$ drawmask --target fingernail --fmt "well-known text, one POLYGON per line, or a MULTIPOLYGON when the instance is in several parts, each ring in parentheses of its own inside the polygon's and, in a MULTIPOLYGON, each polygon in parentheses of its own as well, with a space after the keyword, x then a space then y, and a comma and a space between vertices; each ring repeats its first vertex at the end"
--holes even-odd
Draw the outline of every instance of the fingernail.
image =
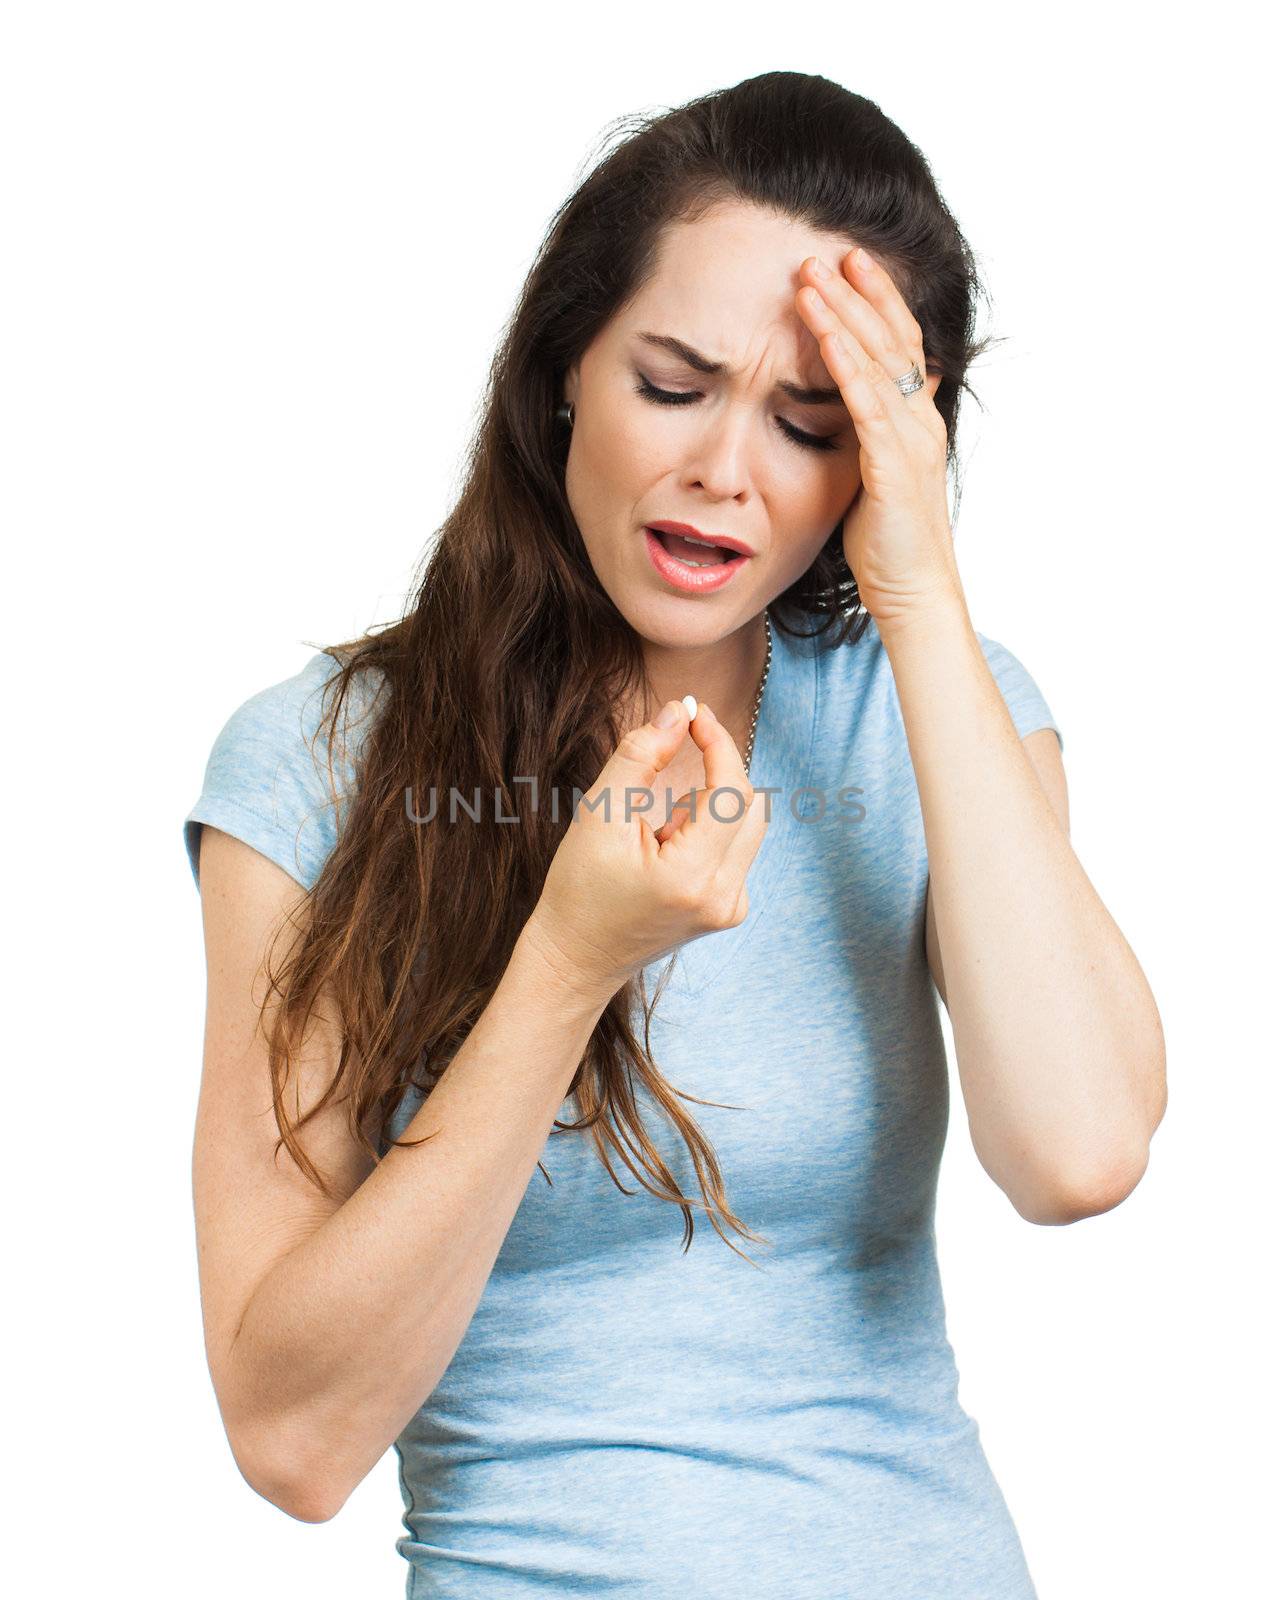
POLYGON ((872 259, 862 247, 856 247, 854 254, 854 260, 861 270, 867 270, 871 268, 872 264, 872 259))
POLYGON ((813 271, 816 276, 825 279, 831 278, 834 274, 832 268, 824 261, 817 257, 813 257, 813 271))
POLYGON ((683 700, 684 711, 687 719, 690 723, 697 715, 698 706, 695 698, 691 695, 684 695, 683 700))
POLYGON ((680 711, 678 703, 673 701, 665 704, 660 710, 654 719, 654 726, 663 729, 669 728, 677 723, 680 718, 680 711))

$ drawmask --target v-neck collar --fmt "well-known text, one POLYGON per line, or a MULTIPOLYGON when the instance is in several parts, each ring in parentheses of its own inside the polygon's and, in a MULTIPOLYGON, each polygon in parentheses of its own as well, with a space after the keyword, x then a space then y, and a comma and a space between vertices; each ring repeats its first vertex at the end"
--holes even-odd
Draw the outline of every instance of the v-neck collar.
MULTIPOLYGON (((774 626, 772 657, 758 720, 749 776, 756 793, 754 804, 769 807, 769 824, 745 880, 750 904, 745 920, 734 927, 709 933, 678 947, 676 965, 663 993, 664 1006, 670 993, 696 997, 727 969, 755 931, 764 910, 775 897, 803 829, 811 824, 794 816, 811 816, 810 798, 800 796, 790 805, 796 791, 812 787, 817 759, 817 733, 821 701, 819 640, 783 636, 774 626), (776 791, 765 797, 760 789, 776 791)), ((645 968, 646 991, 651 999, 657 982, 672 958, 669 952, 645 968)))

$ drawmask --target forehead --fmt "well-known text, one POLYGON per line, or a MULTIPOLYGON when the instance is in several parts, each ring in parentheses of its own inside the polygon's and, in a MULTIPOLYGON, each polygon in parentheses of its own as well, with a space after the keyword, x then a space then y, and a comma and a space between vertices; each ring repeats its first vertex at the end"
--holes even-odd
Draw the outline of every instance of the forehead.
POLYGON ((825 373, 817 341, 798 314, 793 300, 802 283, 798 270, 807 255, 818 254, 836 269, 852 242, 842 235, 823 233, 800 222, 745 203, 726 202, 693 222, 671 224, 662 232, 652 275, 615 319, 621 332, 645 327, 677 336, 710 356, 738 366, 766 358, 772 346, 779 363, 804 375, 825 373))

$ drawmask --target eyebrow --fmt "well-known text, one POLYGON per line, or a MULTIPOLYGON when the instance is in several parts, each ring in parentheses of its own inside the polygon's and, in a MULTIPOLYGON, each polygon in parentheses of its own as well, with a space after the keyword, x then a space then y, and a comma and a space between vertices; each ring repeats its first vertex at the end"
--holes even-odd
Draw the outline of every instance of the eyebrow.
MULTIPOLYGON (((706 357, 676 337, 641 331, 636 334, 639 339, 664 349, 678 357, 695 370, 705 375, 729 376, 731 370, 726 364, 706 357)), ((844 403, 837 386, 817 387, 803 387, 783 379, 775 385, 776 389, 797 403, 811 406, 844 403)))

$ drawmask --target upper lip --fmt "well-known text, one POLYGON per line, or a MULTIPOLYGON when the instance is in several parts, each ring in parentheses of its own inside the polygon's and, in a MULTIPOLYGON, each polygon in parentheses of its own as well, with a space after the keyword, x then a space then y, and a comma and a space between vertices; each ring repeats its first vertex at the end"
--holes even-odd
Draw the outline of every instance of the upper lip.
POLYGON ((648 528, 667 532, 697 540, 719 547, 729 549, 746 556, 751 556, 755 553, 750 546, 741 540, 730 536, 705 533, 688 524, 667 520, 657 520, 646 524, 648 528))

